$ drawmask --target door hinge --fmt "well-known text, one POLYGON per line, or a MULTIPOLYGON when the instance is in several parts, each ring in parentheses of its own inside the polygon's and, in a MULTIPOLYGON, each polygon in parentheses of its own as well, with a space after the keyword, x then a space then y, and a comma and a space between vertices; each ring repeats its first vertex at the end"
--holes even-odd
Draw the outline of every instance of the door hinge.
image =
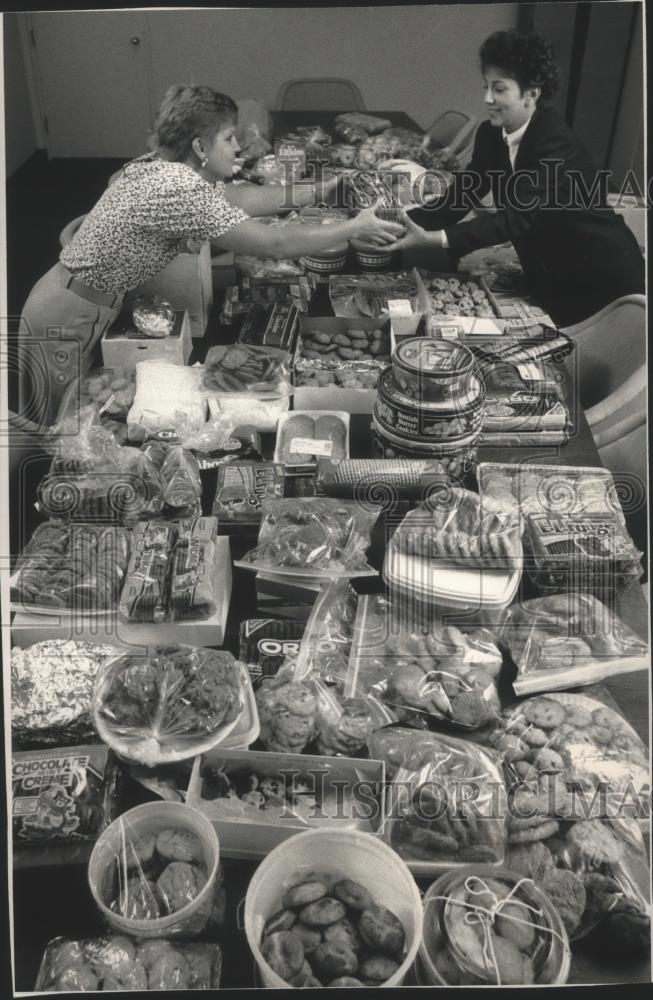
POLYGON ((47 116, 46 118, 45 116, 43 120, 45 132, 49 135, 49 129, 47 116))
POLYGON ((29 32, 32 46, 36 48, 36 43, 34 30, 30 27, 29 32))

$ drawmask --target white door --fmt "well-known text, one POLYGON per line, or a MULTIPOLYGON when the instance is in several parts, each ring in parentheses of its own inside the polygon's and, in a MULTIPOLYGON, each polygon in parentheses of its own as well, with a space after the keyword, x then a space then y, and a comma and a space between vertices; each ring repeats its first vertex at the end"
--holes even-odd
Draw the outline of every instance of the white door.
POLYGON ((128 11, 51 12, 30 14, 40 94, 47 123, 47 141, 50 155, 54 157, 132 157, 145 151, 148 132, 153 122, 149 82, 149 47, 146 12, 128 11))

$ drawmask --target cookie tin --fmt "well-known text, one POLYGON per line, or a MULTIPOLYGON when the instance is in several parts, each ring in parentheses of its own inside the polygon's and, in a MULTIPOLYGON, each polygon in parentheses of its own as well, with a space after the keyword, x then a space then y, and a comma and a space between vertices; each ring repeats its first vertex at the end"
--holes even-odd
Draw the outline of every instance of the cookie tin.
POLYGON ((300 261, 305 270, 319 274, 329 274, 336 273, 343 270, 346 261, 348 249, 348 243, 343 243, 334 248, 303 256, 300 261))
POLYGON ((472 384, 475 377, 475 359, 473 353, 464 345, 456 341, 426 337, 415 337, 401 342, 394 351, 392 362, 393 381, 398 390, 419 401, 454 404, 468 397, 472 391, 472 384))
POLYGON ((373 457, 390 459, 399 458, 424 458, 437 459, 450 477, 462 480, 466 474, 475 470, 477 453, 476 437, 466 442, 456 442, 455 446, 430 443, 423 440, 416 442, 406 438, 397 437, 379 424, 373 415, 372 424, 372 437, 373 457))
POLYGON ((381 375, 377 385, 377 398, 374 411, 377 422, 392 433, 415 442, 419 440, 429 444, 439 442, 447 443, 464 442, 470 438, 475 442, 481 432, 483 419, 485 394, 482 382, 474 373, 470 377, 465 395, 457 399, 438 402, 418 401, 397 389, 392 370, 388 369, 381 375))
POLYGON ((382 247, 376 246, 359 239, 351 239, 350 245, 354 251, 357 262, 363 270, 370 270, 374 271, 381 270, 390 266, 393 254, 382 247))

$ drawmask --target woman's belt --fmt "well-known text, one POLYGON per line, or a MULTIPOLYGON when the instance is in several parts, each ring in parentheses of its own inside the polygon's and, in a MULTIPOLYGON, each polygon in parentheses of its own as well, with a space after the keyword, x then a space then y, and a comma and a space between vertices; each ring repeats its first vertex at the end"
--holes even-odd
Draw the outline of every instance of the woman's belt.
POLYGON ((111 307, 121 304, 123 299, 123 293, 104 293, 84 283, 77 278, 63 265, 59 264, 61 278, 63 286, 69 289, 82 298, 95 304, 111 307))

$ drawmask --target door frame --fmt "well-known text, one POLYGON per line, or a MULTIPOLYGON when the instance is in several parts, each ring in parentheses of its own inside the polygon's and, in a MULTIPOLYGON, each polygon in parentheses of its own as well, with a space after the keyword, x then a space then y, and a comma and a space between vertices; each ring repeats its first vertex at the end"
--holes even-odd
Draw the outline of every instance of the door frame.
POLYGON ((45 103, 43 98, 35 52, 35 47, 32 41, 32 34, 33 28, 31 16, 28 12, 17 11, 16 16, 22 53, 33 121, 38 148, 45 149, 49 160, 51 156, 49 137, 45 127, 45 103))

